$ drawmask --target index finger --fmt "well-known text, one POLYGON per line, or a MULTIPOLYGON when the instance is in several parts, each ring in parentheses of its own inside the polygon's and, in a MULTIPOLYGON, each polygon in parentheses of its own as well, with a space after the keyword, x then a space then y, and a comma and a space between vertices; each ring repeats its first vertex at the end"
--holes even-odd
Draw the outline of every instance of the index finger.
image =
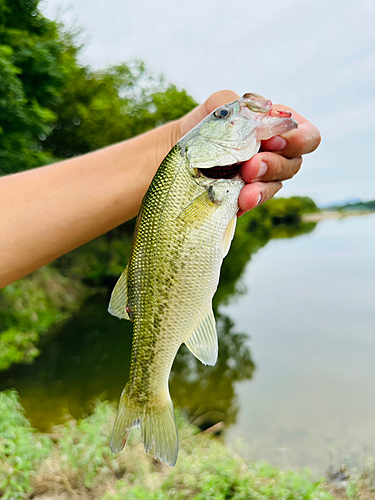
POLYGON ((275 105, 275 108, 279 110, 291 111, 293 118, 298 122, 298 128, 290 131, 281 136, 277 136, 262 142, 261 150, 276 152, 285 157, 290 159, 298 157, 304 154, 313 152, 319 145, 321 141, 321 136, 319 130, 305 118, 287 106, 281 105, 275 105))

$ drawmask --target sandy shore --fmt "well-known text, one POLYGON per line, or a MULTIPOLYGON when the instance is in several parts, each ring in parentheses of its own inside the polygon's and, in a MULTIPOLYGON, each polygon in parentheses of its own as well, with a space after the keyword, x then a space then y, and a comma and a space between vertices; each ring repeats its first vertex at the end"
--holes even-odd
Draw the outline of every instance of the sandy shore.
POLYGON ((374 211, 368 210, 357 210, 341 212, 342 211, 321 210, 320 212, 304 214, 302 217, 302 222, 318 222, 322 220, 329 219, 340 219, 348 217, 368 215, 374 213, 374 211))

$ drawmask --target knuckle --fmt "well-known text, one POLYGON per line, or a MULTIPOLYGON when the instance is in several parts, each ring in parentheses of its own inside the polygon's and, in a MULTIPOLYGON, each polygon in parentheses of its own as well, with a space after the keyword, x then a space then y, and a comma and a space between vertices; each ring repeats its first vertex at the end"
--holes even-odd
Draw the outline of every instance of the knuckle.
POLYGON ((274 197, 274 196, 283 186, 282 182, 280 181, 275 181, 273 182, 268 184, 268 188, 266 192, 263 195, 262 201, 266 201, 274 197))
POLYGON ((314 125, 314 140, 312 141, 313 151, 318 148, 318 147, 320 144, 322 139, 320 131, 314 125))
POLYGON ((297 135, 296 140, 295 148, 294 149, 295 157, 300 156, 305 148, 307 141, 306 131, 304 129, 300 129, 300 133, 297 135))
POLYGON ((269 175, 268 177, 269 181, 276 181, 281 178, 283 177, 283 173, 285 169, 285 158, 275 153, 271 153, 267 155, 267 160, 266 160, 269 166, 269 175))
POLYGON ((292 174, 292 177, 298 173, 302 166, 303 161, 303 157, 301 156, 297 158, 296 159, 295 166, 294 170, 292 174))
POLYGON ((276 180, 280 179, 283 175, 283 172, 285 168, 285 162, 284 158, 279 156, 278 161, 276 166, 274 179, 276 180))
POLYGON ((281 182, 275 182, 275 189, 274 194, 275 194, 283 187, 283 183, 281 182))

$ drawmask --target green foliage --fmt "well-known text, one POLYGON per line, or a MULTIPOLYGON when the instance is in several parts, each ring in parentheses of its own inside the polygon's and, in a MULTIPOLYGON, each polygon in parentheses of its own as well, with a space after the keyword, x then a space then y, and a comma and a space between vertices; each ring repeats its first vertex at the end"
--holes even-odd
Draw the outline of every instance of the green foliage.
POLYGON ((108 422, 113 421, 113 408, 106 403, 98 403, 95 408, 95 412, 87 418, 80 421, 76 424, 74 421, 68 422, 66 426, 61 428, 61 432, 58 444, 58 453, 61 458, 61 467, 67 474, 71 471, 75 474, 80 474, 85 488, 89 488, 97 475, 107 471, 107 463, 112 461, 113 457, 108 444, 108 422))
POLYGON ((253 463, 248 465, 240 458, 229 451, 219 440, 197 433, 196 429, 184 422, 180 428, 181 441, 179 458, 176 466, 171 468, 152 459, 152 454, 146 454, 136 431, 132 431, 130 439, 123 452, 113 456, 109 451, 108 438, 115 414, 114 408, 107 403, 97 403, 91 416, 78 422, 74 420, 65 425, 56 427, 51 438, 33 430, 25 417, 14 392, 0 394, 0 488, 3 499, 21 499, 43 493, 49 497, 66 493, 71 497, 78 496, 83 499, 94 498, 103 498, 107 500, 183 500, 187 498, 195 500, 246 500, 250 499, 265 500, 287 499, 294 500, 331 500, 331 495, 322 488, 319 481, 313 481, 308 473, 283 472, 264 463, 253 463))
POLYGON ((51 440, 42 434, 34 432, 24 414, 15 392, 2 392, 0 395, 0 496, 5 500, 16 500, 25 498, 25 494, 32 490, 30 482, 40 463, 51 454, 52 448, 52 444, 51 440))
POLYGON ((299 223, 303 214, 307 213, 316 212, 319 210, 315 203, 311 198, 307 197, 294 196, 289 198, 275 198, 262 205, 250 213, 249 228, 254 228, 260 225, 264 227, 268 227, 284 224, 290 225, 299 223))
POLYGON ((164 78, 149 71, 140 60, 113 66, 101 71, 93 71, 88 68, 74 67, 67 76, 60 104, 54 108, 57 118, 52 132, 45 142, 45 147, 58 157, 65 158, 88 152, 135 136, 168 121, 178 118, 195 107, 196 103, 185 91, 180 91, 174 86, 165 82, 164 78))
POLYGON ((341 211, 345 212, 356 211, 375 211, 375 200, 369 200, 369 201, 349 203, 342 205, 333 205, 329 207, 329 210, 341 211))
POLYGON ((60 93, 64 83, 64 75, 62 69, 64 54, 64 46, 59 42, 57 25, 40 14, 37 8, 38 1, 14 0, 1 0, 0 9, 0 156, 0 173, 10 173, 27 168, 32 168, 51 161, 51 155, 42 149, 42 142, 52 129, 50 124, 57 118, 52 108, 60 98, 60 93))
POLYGON ((149 71, 141 61, 123 63, 97 72, 80 64, 77 57, 80 48, 75 40, 74 34, 67 33, 61 25, 44 17, 38 9, 39 0, 0 0, 0 175, 36 167, 50 162, 88 152, 131 137, 163 123, 180 117, 197 104, 187 93, 166 82, 164 78, 149 71))
POLYGON ((49 266, 47 266, 27 277, 8 286, 2 290, 0 297, 0 370, 4 370, 14 363, 19 362, 29 362, 39 353, 36 344, 40 336, 48 331, 54 326, 69 318, 82 302, 86 295, 84 286, 76 280, 63 277, 60 273, 49 266))

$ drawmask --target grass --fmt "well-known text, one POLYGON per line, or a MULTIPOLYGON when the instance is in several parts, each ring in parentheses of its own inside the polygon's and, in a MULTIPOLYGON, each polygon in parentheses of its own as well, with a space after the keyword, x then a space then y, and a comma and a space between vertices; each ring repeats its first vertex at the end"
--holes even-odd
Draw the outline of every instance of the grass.
POLYGON ((37 346, 40 336, 53 333, 53 328, 70 318, 78 309, 88 294, 87 288, 77 279, 68 279, 50 266, 45 266, 27 277, 9 285, 0 291, 0 370, 5 370, 16 363, 29 363, 40 353, 37 346))
POLYGON ((112 456, 108 442, 116 410, 108 403, 98 402, 90 416, 79 421, 72 420, 65 424, 54 428, 52 433, 45 435, 33 429, 24 415, 15 392, 2 392, 0 396, 0 497, 6 500, 35 498, 46 495, 50 498, 66 497, 70 498, 114 500, 180 500, 184 499, 201 500, 274 500, 278 499, 295 500, 328 500, 334 497, 322 486, 321 481, 314 481, 307 472, 281 471, 263 462, 247 464, 216 439, 198 432, 197 428, 187 424, 183 417, 177 413, 180 435, 180 452, 177 465, 173 468, 153 459, 152 454, 146 454, 140 441, 138 432, 133 432, 124 452, 112 456))

